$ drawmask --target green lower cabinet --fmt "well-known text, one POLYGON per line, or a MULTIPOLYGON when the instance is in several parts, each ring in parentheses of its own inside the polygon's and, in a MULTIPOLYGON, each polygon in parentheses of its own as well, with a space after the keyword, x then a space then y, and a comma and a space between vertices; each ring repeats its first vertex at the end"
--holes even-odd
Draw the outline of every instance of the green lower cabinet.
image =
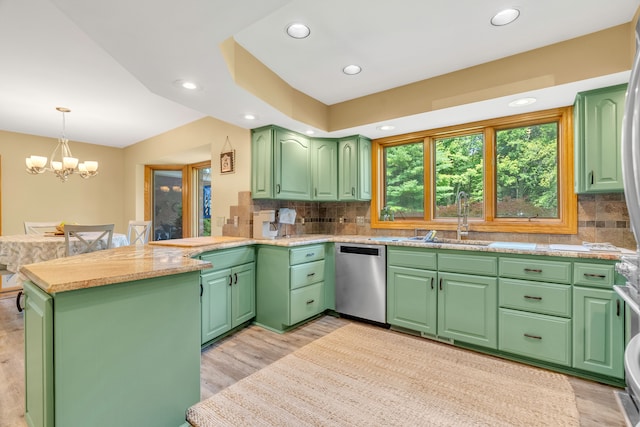
POLYGON ((624 375, 624 303, 611 289, 595 289, 578 286, 573 287, 574 311, 573 343, 574 347, 573 367, 594 373, 622 379, 624 375))
POLYGON ((185 424, 185 410, 200 400, 200 334, 199 271, 77 290, 48 295, 29 284, 25 284, 25 370, 26 422, 31 427, 53 426, 66 427, 156 426, 177 427, 185 424))
POLYGON ((394 325, 434 335, 437 333, 437 292, 436 288, 437 272, 403 267, 389 266, 387 270, 387 322, 394 325))
POLYGON ((289 248, 265 245, 258 247, 257 253, 256 314, 256 324, 272 331, 283 332, 295 325, 321 313, 329 307, 334 307, 335 302, 326 300, 335 296, 335 272, 333 260, 326 260, 327 254, 333 255, 334 251, 324 244, 317 244, 289 248))
POLYGON ((499 336, 500 340, 499 350, 535 359, 570 367, 571 361, 571 319, 501 308, 499 315, 499 336))
POLYGON ((255 317, 255 266, 254 262, 231 268, 207 273, 201 276, 202 293, 201 302, 201 344, 208 342, 255 317))
POLYGON ((438 332, 439 336, 493 349, 497 349, 497 278, 444 272, 438 272, 438 332))
POLYGON ((24 331, 25 349, 25 376, 26 382, 25 387, 26 397, 25 420, 30 427, 37 426, 49 427, 54 425, 54 409, 53 388, 54 384, 53 371, 53 301, 52 297, 31 283, 27 281, 24 285, 25 301, 24 331))

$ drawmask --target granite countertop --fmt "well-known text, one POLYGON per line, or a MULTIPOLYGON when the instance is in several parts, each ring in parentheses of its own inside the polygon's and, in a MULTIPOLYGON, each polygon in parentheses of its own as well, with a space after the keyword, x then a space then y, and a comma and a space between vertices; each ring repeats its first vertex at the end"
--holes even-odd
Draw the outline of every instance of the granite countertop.
POLYGON ((193 258, 204 252, 256 244, 287 247, 330 242, 399 246, 481 252, 488 253, 501 253, 608 260, 619 260, 621 255, 635 254, 626 248, 616 252, 606 251, 588 251, 583 248, 559 245, 568 250, 559 250, 553 245, 537 244, 535 249, 507 245, 503 247, 489 246, 492 242, 470 240, 466 241, 458 241, 447 239, 434 243, 402 240, 396 241, 391 238, 373 238, 359 235, 343 236, 321 235, 305 235, 267 240, 220 236, 190 238, 153 242, 147 245, 129 246, 26 265, 19 272, 49 294, 187 272, 209 268, 212 264, 193 258))

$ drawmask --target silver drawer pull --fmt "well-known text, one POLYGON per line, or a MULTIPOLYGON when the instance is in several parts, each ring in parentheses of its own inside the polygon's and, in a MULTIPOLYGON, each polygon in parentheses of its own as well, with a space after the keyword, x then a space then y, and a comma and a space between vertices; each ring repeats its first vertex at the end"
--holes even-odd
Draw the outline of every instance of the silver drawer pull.
POLYGON ((305 303, 308 305, 313 303, 316 301, 313 299, 309 300, 305 303))
POLYGON ((308 253, 307 252, 306 257, 311 257, 315 256, 315 253, 308 253))
POLYGON ((534 339, 541 340, 542 338, 541 336, 529 334, 528 333, 524 333, 524 335, 525 337, 534 339))
POLYGON ((525 300, 526 299, 540 301, 542 300, 542 297, 538 297, 534 296, 524 295, 525 300))
POLYGON ((524 268, 524 271, 530 273, 542 273, 542 269, 536 269, 524 268))
POLYGON ((588 278, 592 278, 605 279, 606 277, 606 275, 596 274, 588 273, 584 273, 584 276, 588 278))
POLYGON ((308 272, 307 277, 311 277, 315 276, 316 273, 314 271, 313 273, 309 273, 308 272))

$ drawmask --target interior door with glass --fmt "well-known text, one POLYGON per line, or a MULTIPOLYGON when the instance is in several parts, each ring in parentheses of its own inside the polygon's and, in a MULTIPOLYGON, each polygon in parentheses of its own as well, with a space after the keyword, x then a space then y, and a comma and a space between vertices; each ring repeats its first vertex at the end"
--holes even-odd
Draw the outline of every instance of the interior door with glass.
POLYGON ((151 171, 151 185, 153 189, 151 203, 152 241, 175 239, 182 238, 184 234, 183 225, 183 187, 183 169, 163 169, 154 167, 151 171))

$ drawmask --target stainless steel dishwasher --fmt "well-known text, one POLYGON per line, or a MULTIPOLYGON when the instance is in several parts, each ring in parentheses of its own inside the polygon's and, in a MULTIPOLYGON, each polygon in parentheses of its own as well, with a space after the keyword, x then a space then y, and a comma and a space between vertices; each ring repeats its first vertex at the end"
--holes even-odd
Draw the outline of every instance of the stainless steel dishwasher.
POLYGON ((336 243, 336 311, 339 313, 380 323, 386 323, 386 247, 382 245, 336 243))

